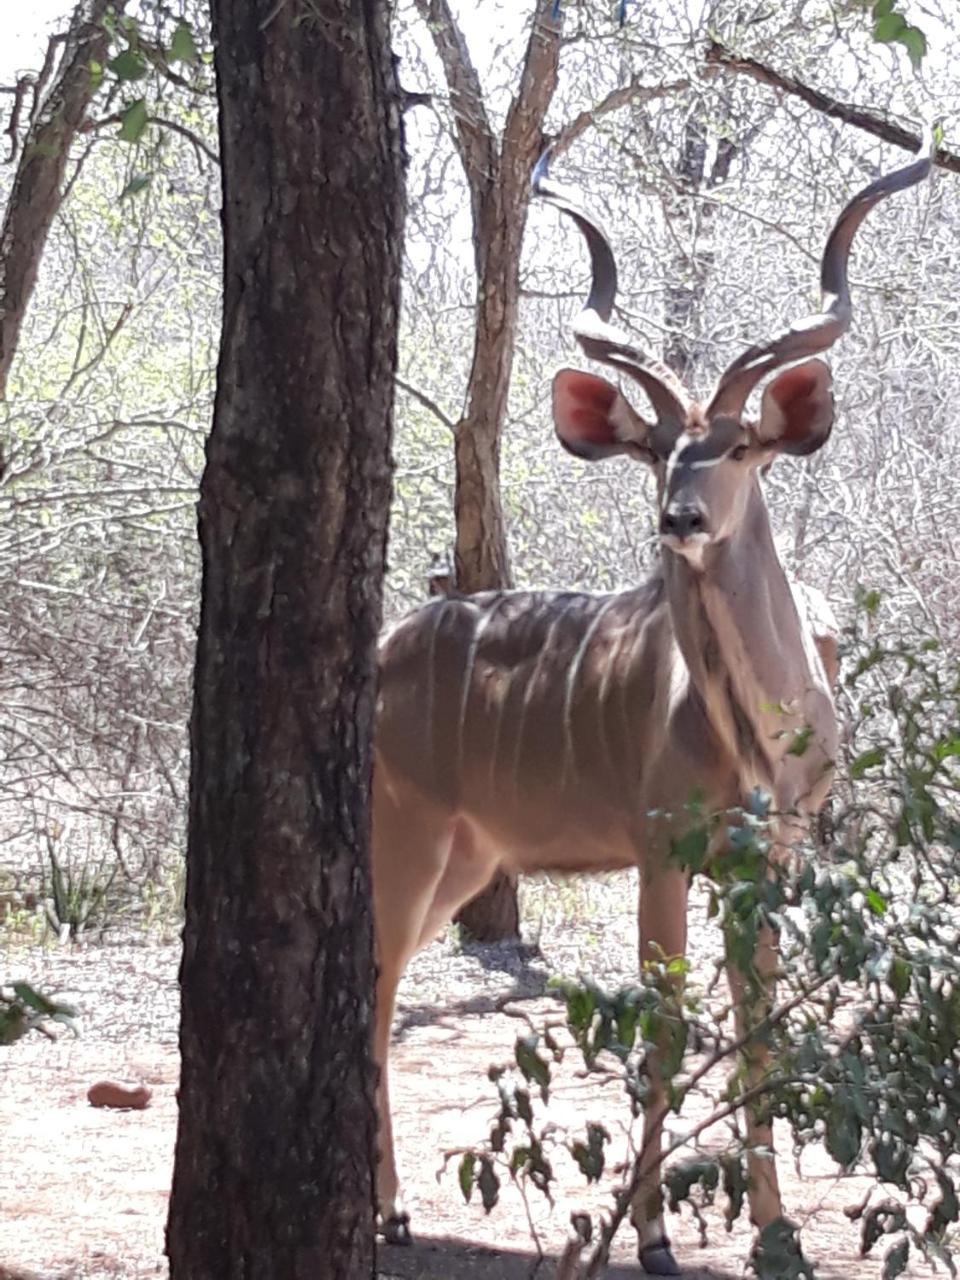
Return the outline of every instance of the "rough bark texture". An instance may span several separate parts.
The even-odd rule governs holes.
[[[79,0],[62,43],[62,51],[55,76],[26,132],[0,232],[0,399],[4,395],[24,316],[37,278],[45,244],[62,199],[62,183],[72,143],[85,117],[94,90],[89,63],[104,60],[108,38],[101,24],[107,10],[122,11],[124,0]]]
[[[477,305],[474,353],[465,396],[466,411],[456,427],[455,461],[456,589],[466,593],[512,586],[499,483],[500,440],[506,416],[514,354],[520,290],[520,254],[530,195],[530,177],[544,145],[544,120],[557,85],[560,47],[560,20],[553,0],[537,0],[519,86],[508,112],[501,140],[494,135],[484,103],[479,78],[447,0],[417,0],[418,11],[427,23],[445,72],[455,123],[455,140],[470,190],[477,285]],[[458,921],[470,935],[483,941],[515,936],[520,928],[515,883],[499,873],[488,888],[459,912]]]
[[[193,753],[182,996],[180,1113],[167,1244],[173,1280],[372,1277],[374,1265],[374,1073],[370,1051],[373,972],[368,855],[370,750],[390,474],[389,457],[403,209],[400,119],[384,0],[314,0],[309,8],[267,0],[213,0],[224,201],[225,305],[214,422],[199,504],[203,591],[191,733]]]

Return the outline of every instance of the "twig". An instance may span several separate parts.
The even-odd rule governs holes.
[[[890,121],[876,116],[866,109],[836,99],[770,67],[753,58],[737,55],[717,41],[712,41],[706,51],[705,60],[709,67],[720,68],[747,76],[798,98],[822,114],[838,119],[874,136],[910,151],[917,151],[920,144],[920,136]],[[941,146],[936,152],[934,164],[960,174],[960,155]]]
[[[690,87],[690,80],[684,79],[652,85],[643,84],[638,77],[634,77],[630,82],[611,91],[591,107],[581,112],[558,132],[552,141],[552,153],[555,158],[564,153],[582,134],[602,117],[631,103],[645,102],[679,93]]]
[[[181,136],[190,142],[195,148],[201,152],[215,165],[220,166],[220,159],[216,152],[210,147],[191,129],[167,118],[154,115],[147,116],[147,122],[167,129]]]
[[[396,375],[395,380],[396,385],[437,417],[451,432],[456,433],[457,425],[430,397],[401,378]]]
[[[612,1243],[643,1180],[651,1172],[643,1164],[653,1138],[658,1140],[667,1111],[647,1131],[645,1127],[640,1151],[634,1161],[630,1179],[617,1194],[614,1212],[604,1226],[586,1271],[586,1280],[599,1276],[608,1259]],[[725,1059],[738,1052],[766,1030],[775,1025],[836,975],[824,975],[766,1016],[763,1020],[710,1057],[692,1076],[683,1088],[673,1109],[677,1110],[699,1081]],[[658,1162],[660,1166],[676,1150],[728,1116],[737,1112],[754,1099],[789,1081],[795,1077],[770,1077],[757,1084],[709,1115],[691,1130],[669,1144]]]

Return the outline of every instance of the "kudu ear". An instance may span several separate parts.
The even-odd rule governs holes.
[[[616,387],[605,379],[580,371],[565,368],[558,371],[554,377],[552,394],[555,429],[563,446],[576,456],[589,460],[595,460],[626,452],[650,457],[647,441],[650,428],[629,404]]]
[[[755,431],[760,442],[792,455],[807,455],[819,449],[829,437],[834,419],[834,409],[831,374],[826,365],[818,359],[810,359],[783,372],[765,388],[762,398],[760,419]]]

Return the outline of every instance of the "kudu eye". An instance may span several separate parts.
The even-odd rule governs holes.
[[[730,458],[735,461],[740,461],[745,457],[748,451],[748,445],[744,444],[740,444],[732,449],[729,454]]]

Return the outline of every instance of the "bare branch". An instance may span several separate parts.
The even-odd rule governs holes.
[[[484,103],[478,74],[473,64],[464,38],[447,0],[416,0],[417,9],[428,28],[442,64],[449,90],[456,131],[456,144],[471,192],[472,200],[475,204],[494,175],[496,168],[496,142]]]
[[[184,138],[192,144],[195,149],[204,154],[211,163],[220,166],[219,156],[191,129],[168,118],[154,115],[147,116],[147,122],[169,130]]]
[[[917,151],[920,144],[920,136],[863,108],[839,100],[812,88],[793,77],[785,75],[754,59],[737,55],[717,41],[712,41],[706,50],[705,59],[709,67],[720,68],[749,76],[760,82],[796,97],[824,115],[838,119],[876,137],[910,151]],[[935,154],[934,164],[960,174],[960,154],[941,147]]]
[[[14,98],[7,128],[4,132],[10,137],[10,149],[7,159],[7,163],[12,163],[16,158],[19,147],[19,140],[20,118],[26,95],[33,83],[33,76],[26,75],[20,78],[14,87],[8,88],[4,87],[3,92],[11,93]]]
[[[146,117],[146,123],[170,130],[190,142],[196,151],[200,152],[212,163],[219,166],[220,160],[217,154],[194,130],[167,117],[151,114]],[[82,127],[82,133],[96,133],[110,126],[123,123],[123,112],[116,112],[96,120],[87,120]]]
[[[689,88],[691,83],[687,78],[654,85],[643,84],[639,76],[635,76],[629,83],[613,90],[590,108],[581,112],[558,132],[552,144],[554,158],[563,153],[589,128],[596,124],[602,117],[631,103],[648,101],[677,94]]]
[[[456,432],[457,424],[427,395],[398,376],[395,376],[396,385],[434,415],[438,420],[452,432]]]

